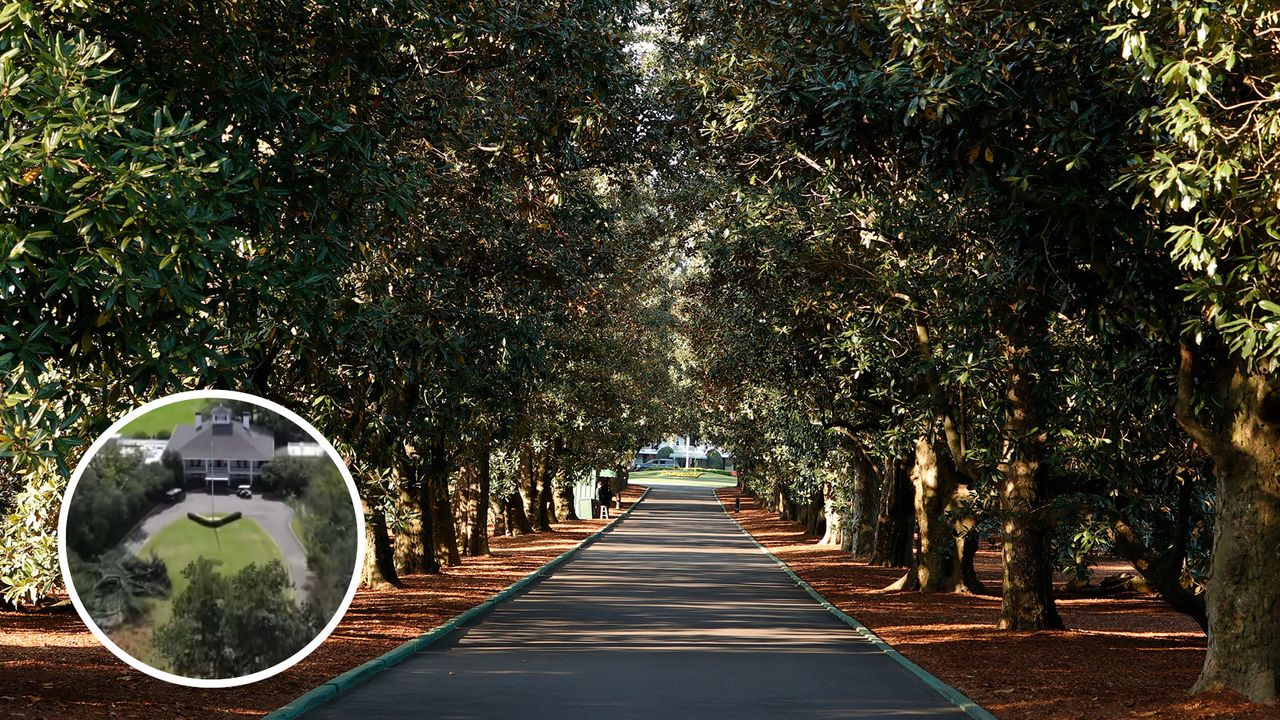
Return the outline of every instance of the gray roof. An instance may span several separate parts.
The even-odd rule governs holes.
[[[196,430],[194,424],[178,426],[174,431],[167,449],[184,457],[237,460],[271,460],[275,455],[274,437],[270,434],[232,424],[230,433],[220,432],[215,434],[213,424],[206,422],[200,430]]]

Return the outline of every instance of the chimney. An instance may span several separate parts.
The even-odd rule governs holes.
[[[201,412],[195,412],[195,429],[198,430],[202,429],[203,425],[203,416]]]
[[[242,415],[242,425],[245,430],[250,430],[250,421],[251,417],[250,413],[247,412]]]

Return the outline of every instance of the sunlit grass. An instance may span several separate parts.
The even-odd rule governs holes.
[[[737,482],[736,478],[713,471],[708,471],[692,468],[688,469],[678,468],[641,471],[630,473],[628,479],[637,483],[650,486],[692,486],[714,488],[735,486]]]
[[[167,526],[148,539],[139,554],[142,558],[157,557],[165,561],[173,596],[181,594],[189,584],[181,572],[192,562],[201,556],[213,561],[224,576],[234,575],[252,563],[265,563],[275,559],[284,565],[283,554],[265,530],[255,521],[244,517],[216,529],[201,525],[188,518],[184,517]]]
[[[129,423],[121,430],[121,434],[126,437],[147,438],[152,437],[161,432],[171,432],[180,425],[193,424],[195,412],[203,409],[211,402],[204,397],[195,399],[178,401],[150,411]]]
[[[283,554],[264,529],[253,520],[243,517],[215,530],[184,517],[170,524],[148,539],[139,553],[142,558],[157,557],[165,561],[171,589],[168,597],[152,599],[147,614],[134,623],[113,630],[110,634],[113,641],[129,654],[152,667],[168,670],[167,660],[156,651],[153,644],[154,631],[172,618],[173,602],[190,584],[182,571],[197,558],[204,557],[215,562],[219,572],[225,576],[234,575],[252,563],[263,563],[276,560],[284,564]]]

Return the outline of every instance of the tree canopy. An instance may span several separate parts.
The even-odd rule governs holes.
[[[667,434],[697,434],[731,453],[744,485],[825,539],[872,563],[902,567],[896,591],[979,591],[973,560],[979,537],[1000,536],[1002,630],[1061,628],[1051,580],[1057,570],[1085,579],[1098,552],[1125,559],[1167,602],[1205,627],[1211,643],[1199,689],[1232,688],[1259,702],[1280,694],[1279,542],[1280,490],[1280,207],[1274,163],[1280,132],[1280,13],[1254,0],[1005,3],[986,0],[684,1],[238,3],[3,0],[0,9],[0,446],[0,575],[7,603],[36,603],[59,590],[52,533],[62,489],[84,446],[128,408],[175,390],[221,386],[261,394],[309,417],[350,463],[367,516],[365,585],[384,585],[486,552],[489,534],[538,532],[573,514],[571,482],[587,471],[625,466],[636,450]]]

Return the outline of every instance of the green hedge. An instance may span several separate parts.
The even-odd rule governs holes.
[[[241,511],[236,511],[216,518],[212,518],[192,512],[187,514],[188,518],[201,525],[211,528],[216,528],[224,526],[242,517]]]

